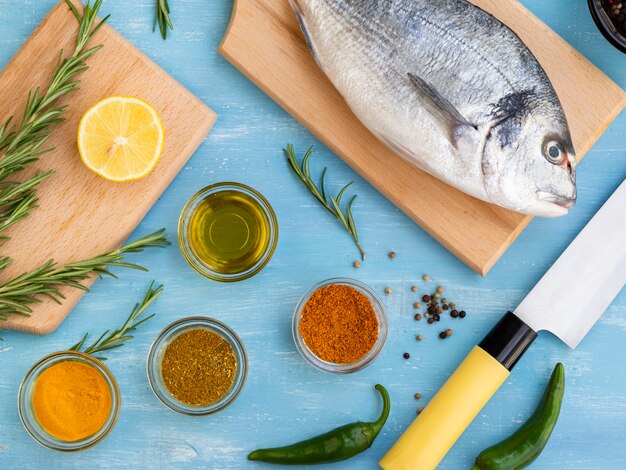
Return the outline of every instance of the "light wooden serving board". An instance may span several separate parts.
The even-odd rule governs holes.
[[[315,63],[308,51],[294,15],[287,0],[236,0],[230,25],[219,49],[221,54],[297,119],[341,158],[429,233],[476,272],[485,275],[529,222],[531,218],[475,199],[452,188],[414,167],[385,147],[357,120],[339,94]],[[494,15],[517,32],[534,53],[549,75],[565,108],[579,159],[586,153],[626,104],[626,93],[516,0],[473,0],[476,4]]]
[[[49,144],[56,148],[27,171],[54,169],[57,173],[39,186],[40,207],[27,218],[5,233],[12,238],[1,247],[2,254],[14,257],[14,262],[0,273],[0,282],[4,282],[53,258],[62,263],[88,258],[119,247],[127,238],[201,143],[216,119],[216,114],[110,27],[106,26],[97,33],[91,45],[104,44],[103,48],[88,60],[89,69],[80,76],[80,90],[62,101],[68,105],[65,122],[54,128]],[[84,167],[78,155],[76,141],[78,122],[83,113],[99,100],[111,95],[129,95],[141,97],[154,105],[160,114],[166,131],[164,152],[154,171],[142,180],[121,184],[109,182],[93,174]],[[20,116],[29,89],[46,84],[51,76],[59,49],[72,52],[78,23],[62,0],[50,13],[0,75],[0,121],[11,115]],[[61,306],[49,300],[34,306],[34,314],[28,318],[15,317],[1,324],[0,328],[14,329],[39,334],[50,333],[60,324],[84,293],[74,289],[63,289],[67,298]],[[142,261],[137,254],[132,261]]]

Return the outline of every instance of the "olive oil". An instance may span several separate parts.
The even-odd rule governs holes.
[[[225,189],[207,195],[196,204],[187,226],[187,240],[191,251],[207,268],[221,275],[232,275],[246,272],[259,263],[270,248],[271,240],[271,221],[261,204],[251,195],[236,189]]]

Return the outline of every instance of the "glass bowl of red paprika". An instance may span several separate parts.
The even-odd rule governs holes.
[[[32,366],[23,379],[19,390],[18,407],[19,416],[26,430],[37,442],[46,447],[57,451],[72,452],[88,449],[102,441],[114,428],[120,409],[120,393],[116,380],[108,368],[99,360],[85,353],[73,351],[61,351],[46,356]]]
[[[333,278],[318,283],[302,297],[295,309],[292,322],[292,333],[296,347],[305,360],[314,367],[328,373],[347,374],[359,371],[371,364],[383,349],[387,337],[388,327],[386,312],[382,302],[373,289],[359,281],[347,278]]]

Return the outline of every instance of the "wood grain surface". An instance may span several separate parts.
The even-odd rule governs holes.
[[[286,0],[236,0],[229,28],[219,48],[221,54],[304,125],[333,151],[431,235],[476,272],[485,276],[532,218],[478,200],[455,189],[418,169],[383,145],[354,116],[345,102],[311,57],[289,4]],[[475,4],[492,13],[516,32],[535,54],[549,75],[563,104],[571,129],[578,158],[582,158],[626,104],[626,95],[624,91],[516,0],[474,0]]]
[[[472,348],[508,310],[514,309],[626,176],[626,111],[621,114],[589,152],[578,172],[579,202],[566,218],[533,220],[485,278],[475,274],[390,202],[215,51],[227,28],[234,0],[171,0],[174,30],[165,42],[152,29],[155,0],[104,0],[102,14],[111,14],[110,24],[220,115],[209,135],[132,234],[132,239],[165,226],[173,234],[185,202],[205,185],[234,180],[256,188],[269,200],[279,220],[280,236],[274,257],[262,272],[247,281],[226,285],[205,279],[189,266],[177,245],[132,256],[132,260],[148,266],[151,272],[117,270],[121,278],[97,281],[56,331],[44,337],[12,331],[0,331],[0,438],[0,469],[30,470],[275,470],[270,466],[248,462],[247,454],[255,448],[285,445],[355,421],[371,421],[379,415],[381,403],[373,384],[381,383],[390,391],[392,402],[390,418],[370,449],[346,461],[326,467],[302,466],[281,470],[377,470],[379,461]],[[544,451],[528,470],[626,470],[626,363],[623,359],[626,334],[626,294],[624,290],[577,349],[572,351],[553,336],[541,333],[504,385],[440,464],[438,470],[469,470],[480,451],[508,437],[533,413],[556,361],[565,363],[567,384],[560,418]],[[19,385],[29,368],[47,354],[68,348],[89,332],[92,341],[106,330],[120,326],[153,279],[165,285],[165,291],[148,312],[157,315],[137,330],[132,341],[109,354],[106,363],[119,383],[123,405],[114,431],[96,447],[77,453],[54,452],[37,444],[24,429],[16,409]],[[145,362],[152,341],[167,324],[191,315],[211,316],[228,324],[241,338],[248,353],[249,373],[243,392],[233,404],[215,415],[195,419],[171,411],[158,401],[147,382]],[[337,376],[315,370],[299,355],[291,335],[291,319],[298,300],[318,281],[339,276],[355,278],[373,287],[382,297],[389,319],[389,336],[379,359],[359,373]],[[626,89],[626,56],[612,47],[596,29],[584,0],[522,0],[523,4],[619,84]],[[321,207],[291,171],[281,149],[289,141],[299,149],[316,146],[310,169],[317,175],[327,165],[330,191],[338,191],[343,183],[354,180],[352,192],[359,195],[353,210],[367,258],[359,270],[351,267],[359,252],[340,224]],[[8,62],[58,0],[0,0],[0,69]],[[440,284],[446,287],[445,295],[468,312],[464,321],[445,316],[436,324],[415,321],[413,303]],[[437,334],[447,327],[454,330],[452,337],[441,341]],[[424,284],[421,275],[428,272],[433,281]],[[398,257],[392,261],[387,255],[393,249]]]
[[[110,27],[106,26],[95,36],[92,44],[104,44],[103,48],[88,60],[89,70],[80,75],[81,89],[63,100],[68,107],[66,121],[54,129],[48,145],[56,149],[45,156],[27,172],[52,169],[57,173],[38,187],[40,207],[29,217],[5,233],[11,239],[2,246],[2,253],[15,259],[1,274],[0,280],[4,282],[53,258],[61,264],[90,257],[120,247],[201,143],[216,119],[216,114]],[[76,134],[79,120],[83,113],[98,101],[110,95],[132,95],[147,100],[159,111],[166,133],[164,152],[154,171],[148,176],[136,182],[118,184],[106,181],[87,170],[79,158],[76,146]],[[29,89],[46,84],[52,73],[58,50],[72,51],[78,24],[64,1],[60,1],[6,67],[0,76],[0,120],[21,113]],[[32,317],[13,317],[1,327],[39,334],[49,334],[59,325],[84,293],[75,289],[62,289],[66,299],[61,306],[49,299],[35,305]]]

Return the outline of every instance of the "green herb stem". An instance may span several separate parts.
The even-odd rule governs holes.
[[[163,40],[167,40],[168,28],[172,30],[174,29],[173,24],[170,17],[170,9],[169,5],[168,0],[156,0],[155,10],[155,17],[153,27],[153,32],[155,31],[158,23],[160,33],[163,39]]]
[[[96,341],[83,349],[83,348],[90,333],[86,333],[81,340],[68,349],[74,351],[80,351],[93,356],[101,360],[106,360],[106,357],[97,357],[96,354],[123,346],[125,342],[133,338],[130,334],[134,331],[141,325],[153,317],[154,314],[140,318],[163,291],[163,286],[161,285],[154,289],[155,281],[152,281],[141,302],[136,304],[123,325],[119,328],[112,331],[108,330],[103,333]]]
[[[301,164],[298,161],[293,144],[288,144],[286,149],[284,150],[291,167],[299,178],[309,191],[323,206],[329,212],[338,220],[352,237],[360,253],[362,260],[365,260],[365,253],[360,243],[356,226],[352,212],[352,206],[357,197],[356,194],[351,198],[344,214],[340,205],[343,197],[346,191],[353,183],[351,182],[344,186],[336,196],[327,195],[325,189],[325,179],[327,168],[323,169],[319,188],[310,176],[310,159],[312,155],[312,147],[308,149],[303,158]]]
[[[94,26],[102,0],[96,0],[93,6],[88,2],[82,15],[70,1],[65,1],[79,23],[79,31],[75,47],[71,56],[63,59],[63,50],[60,51],[52,77],[44,93],[40,88],[29,92],[21,120],[17,123],[13,117],[9,117],[0,127],[0,233],[26,217],[37,206],[36,188],[40,183],[52,175],[51,171],[37,174],[23,182],[6,180],[39,159],[43,155],[52,149],[44,147],[53,126],[62,121],[66,108],[55,106],[58,100],[69,93],[76,91],[80,82],[74,78],[88,67],[85,61],[101,48],[102,45],[87,49],[87,45],[106,20],[108,16]]]
[[[163,229],[152,234],[129,243],[116,250],[88,259],[60,266],[53,260],[48,261],[33,271],[22,274],[0,286],[0,320],[7,320],[9,315],[29,316],[33,313],[30,304],[41,302],[43,298],[49,298],[60,304],[65,298],[59,288],[68,287],[89,291],[88,287],[80,283],[94,274],[101,278],[105,276],[117,277],[109,268],[120,267],[148,271],[141,265],[125,262],[126,254],[140,252],[150,248],[164,247],[170,244],[167,240],[167,235]],[[0,270],[7,266],[11,260],[7,258],[0,258]]]

